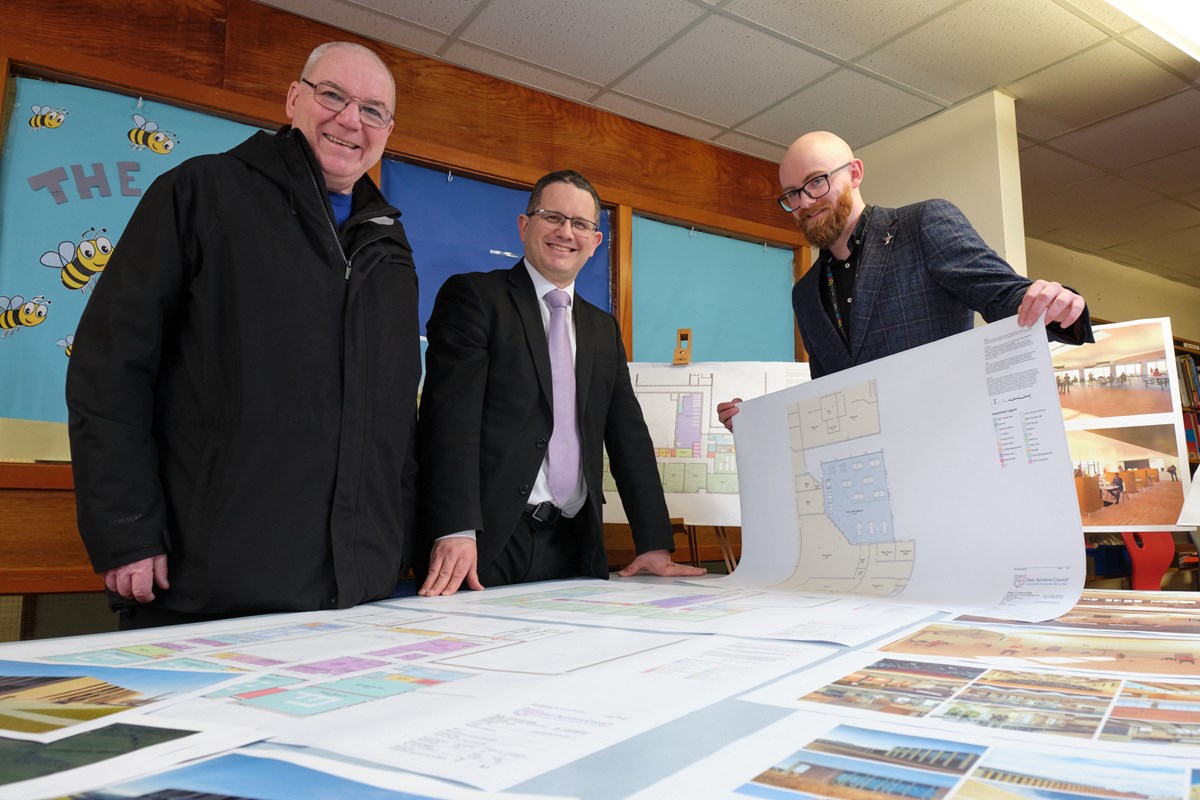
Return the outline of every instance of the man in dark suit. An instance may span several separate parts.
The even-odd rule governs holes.
[[[865,205],[859,190],[865,170],[846,142],[830,132],[805,134],[790,146],[780,165],[781,206],[791,214],[811,245],[823,252],[792,290],[793,307],[814,379],[971,329],[976,311],[989,322],[1017,314],[1019,324],[1028,328],[1044,317],[1050,336],[1073,345],[1092,341],[1090,321],[1083,298],[1061,284],[1022,277],[986,244],[958,209],[946,200],[930,200],[895,209]],[[719,418],[727,424],[736,411],[735,401],[718,404]]]
[[[430,544],[428,572],[418,593],[425,596],[452,594],[465,582],[471,588],[580,576],[608,577],[602,530],[602,476],[604,447],[632,528],[639,556],[619,574],[628,576],[642,570],[669,576],[702,575],[704,570],[672,563],[673,536],[649,435],[630,381],[621,336],[614,318],[574,294],[574,279],[602,240],[596,225],[602,208],[594,188],[576,171],[546,174],[534,187],[526,211],[517,221],[526,256],[511,269],[453,276],[441,287],[427,329],[426,375],[419,418],[423,532]]]

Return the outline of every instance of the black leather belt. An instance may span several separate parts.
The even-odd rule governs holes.
[[[535,505],[529,504],[525,505],[525,510],[535,522],[551,525],[557,523],[562,514],[561,509],[549,501],[545,501]]]

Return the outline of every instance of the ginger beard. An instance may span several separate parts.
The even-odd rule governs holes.
[[[852,190],[847,185],[833,203],[812,207],[796,220],[798,226],[804,234],[811,246],[820,249],[825,249],[840,237],[845,227],[852,209]],[[815,220],[810,220],[809,215],[824,208],[829,208],[831,212]]]

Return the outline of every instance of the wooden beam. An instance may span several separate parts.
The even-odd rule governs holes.
[[[633,209],[627,205],[619,205],[612,216],[613,241],[610,248],[615,257],[612,272],[611,284],[613,299],[613,313],[619,324],[627,359],[633,360],[633,332],[632,243]]]

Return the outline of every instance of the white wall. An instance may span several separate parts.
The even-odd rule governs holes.
[[[1086,298],[1093,316],[1112,321],[1118,321],[1167,316],[1171,318],[1173,335],[1200,342],[1200,290],[1147,272],[1118,264],[1096,256],[1034,239],[1026,239],[1029,278],[1053,280],[1073,287]]]
[[[956,203],[984,240],[1022,274],[1027,272],[1014,99],[993,90],[904,129],[855,152],[864,163],[863,199],[868,203],[894,207],[939,196]]]

